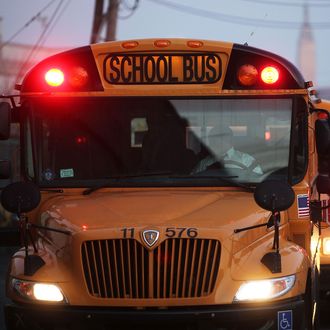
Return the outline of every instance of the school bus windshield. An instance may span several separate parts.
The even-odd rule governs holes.
[[[228,181],[210,180],[217,177],[229,178],[234,181],[252,184],[273,176],[289,177],[293,180],[303,177],[306,161],[306,142],[302,137],[306,124],[302,116],[292,116],[294,103],[292,98],[255,99],[185,98],[168,99],[162,98],[138,98],[96,98],[37,100],[31,102],[30,110],[31,118],[28,130],[35,130],[27,144],[29,150],[35,145],[35,162],[32,161],[32,150],[26,152],[29,176],[36,176],[40,184],[48,186],[89,186],[113,180],[112,185],[136,186],[144,185],[228,185]]]

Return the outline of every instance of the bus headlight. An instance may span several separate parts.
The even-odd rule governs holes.
[[[295,280],[295,274],[290,276],[265,280],[251,281],[243,283],[240,287],[235,296],[234,301],[256,301],[272,299],[285,294],[294,286]]]
[[[61,290],[57,285],[49,283],[41,283],[35,282],[16,279],[12,279],[12,287],[14,291],[23,297],[26,298],[38,301],[58,303],[62,303],[67,302]]]

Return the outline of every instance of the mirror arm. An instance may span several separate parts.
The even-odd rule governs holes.
[[[32,226],[28,223],[28,218],[25,213],[20,213],[19,211],[18,215],[20,223],[20,228],[22,235],[22,239],[24,246],[25,253],[24,262],[24,275],[29,276],[30,276],[34,275],[36,271],[40,269],[45,263],[43,259],[39,256],[37,254],[31,255],[30,255],[28,250],[29,238],[34,250],[34,253],[37,253],[38,251],[34,241],[30,230]]]
[[[269,222],[261,224],[245,227],[236,229],[234,229],[234,232],[235,234],[240,232],[252,229],[261,227],[266,226],[268,227],[269,223]]]
[[[277,252],[275,253],[279,253],[279,231],[280,217],[280,213],[278,212],[273,212],[271,217],[272,217],[274,225],[274,234],[273,249]]]
[[[24,275],[31,276],[39,269],[45,264],[44,260],[36,254],[29,254],[29,238],[33,247],[34,253],[38,253],[38,250],[33,239],[31,232],[31,227],[32,227],[29,223],[28,218],[25,213],[18,212],[18,215],[20,223],[20,230],[22,235],[21,238],[24,245],[25,254],[24,261]]]
[[[274,235],[273,248],[276,252],[269,252],[264,255],[261,260],[262,263],[273,273],[280,273],[282,268],[281,265],[281,256],[279,252],[279,232],[280,216],[280,212],[276,211],[272,211],[271,219],[272,219],[274,226]]]
[[[261,227],[266,226],[268,227],[266,228],[272,228],[270,227],[274,226],[274,220],[272,215],[271,215],[267,223],[260,224],[246,227],[235,229],[234,228],[234,232],[235,234],[240,232],[244,231]]]
[[[47,231],[51,231],[61,233],[67,235],[71,235],[71,232],[70,231],[58,229],[44,226],[34,224],[30,224],[30,227],[41,229],[43,229]]]
[[[18,213],[20,224],[20,229],[22,236],[22,240],[24,247],[25,252],[24,263],[24,275],[31,276],[45,264],[44,260],[38,255],[37,256],[38,251],[37,247],[32,237],[31,228],[35,228],[47,230],[56,232],[68,235],[71,235],[71,232],[54,228],[51,228],[39,225],[32,224],[28,222],[28,218],[25,213]],[[29,254],[28,246],[30,241],[36,254]]]

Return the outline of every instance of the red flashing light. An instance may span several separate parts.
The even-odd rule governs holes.
[[[265,140],[267,141],[271,140],[271,132],[269,131],[265,131]]]
[[[277,82],[279,78],[279,72],[277,68],[270,66],[268,66],[264,68],[261,73],[261,78],[264,83],[269,84],[273,84]]]
[[[57,87],[62,85],[64,81],[64,74],[61,70],[56,68],[51,68],[53,69],[48,70],[45,75],[45,80],[47,83],[49,85],[53,87]]]
[[[86,143],[87,142],[87,138],[84,136],[76,136],[75,139],[76,144],[81,145]]]
[[[317,115],[318,119],[323,119],[328,120],[329,116],[329,114],[324,112],[318,112]]]
[[[82,225],[83,232],[84,230],[85,232],[88,228],[88,226],[86,225]]]

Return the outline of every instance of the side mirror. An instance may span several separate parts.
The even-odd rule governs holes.
[[[9,139],[10,135],[11,112],[11,108],[8,102],[0,102],[0,140],[5,140]]]
[[[9,185],[2,190],[1,195],[1,203],[4,209],[9,212],[19,214],[30,211],[37,207],[41,199],[40,192],[37,186],[30,182],[17,182]],[[0,234],[0,246],[19,246],[21,242],[21,237],[18,225],[17,227],[10,227],[1,229]]]
[[[9,179],[11,175],[11,162],[7,160],[0,160],[0,180]]]
[[[31,211],[37,207],[40,202],[41,198],[40,192],[38,188],[34,183],[30,182],[16,182],[9,185],[3,189],[1,196],[1,203],[4,208],[9,212],[19,214]]]
[[[25,252],[24,265],[24,275],[31,276],[45,264],[45,262],[39,255],[33,254],[29,255],[28,245],[30,239],[32,240],[30,229],[30,225],[28,223],[28,217],[23,213],[31,211],[39,205],[41,198],[40,192],[37,186],[31,182],[17,182],[9,185],[2,191],[1,200],[2,205],[7,211],[18,214],[20,222],[20,233],[22,236],[22,240],[24,243]],[[35,246],[33,242],[34,250],[37,251]]]
[[[264,209],[272,212],[270,220],[271,224],[274,225],[274,236],[273,249],[276,251],[272,251],[265,254],[260,261],[273,273],[279,273],[282,271],[281,258],[279,246],[280,241],[279,237],[280,211],[284,211],[293,205],[295,198],[295,194],[293,190],[289,184],[285,182],[281,181],[269,180],[261,183],[256,187],[254,195],[255,200],[258,205]]]
[[[284,211],[292,206],[294,202],[295,196],[294,192],[290,185],[286,182],[273,180],[268,180],[270,181],[265,181],[259,184],[256,188],[254,194],[254,198],[257,204],[264,209],[274,212]]]

